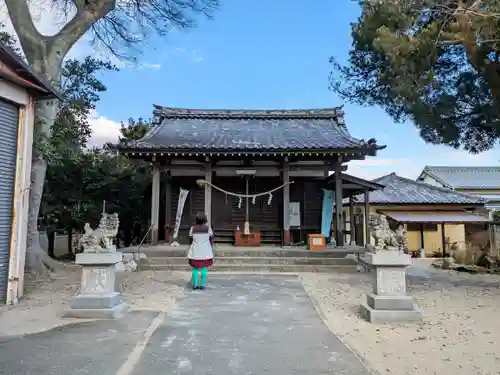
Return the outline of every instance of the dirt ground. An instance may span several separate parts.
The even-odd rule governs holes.
[[[358,308],[365,295],[371,288],[370,274],[326,274],[304,273],[299,276],[305,288],[319,309],[330,329],[368,363],[370,367],[382,374],[413,375],[487,375],[500,374],[500,325],[498,321],[500,314],[500,276],[459,274],[435,270],[429,280],[415,280],[410,282],[409,291],[414,297],[419,308],[423,310],[424,321],[418,324],[384,325],[376,326],[363,321],[358,314]],[[54,277],[27,278],[26,296],[17,307],[0,307],[0,332],[4,335],[19,335],[38,332],[77,321],[59,318],[72,296],[78,294],[80,274],[78,266],[68,265]],[[186,293],[190,274],[182,272],[156,271],[126,273],[122,283],[124,298],[132,309],[142,309],[168,312],[175,304],[176,299]]]
[[[16,306],[0,307],[0,331],[2,335],[16,335],[29,334],[44,331],[58,326],[83,321],[79,319],[61,318],[61,314],[67,307],[72,297],[78,294],[80,285],[80,267],[70,264],[63,264],[65,268],[50,276],[38,276],[34,279],[28,275],[26,281],[25,298]],[[129,272],[125,273],[122,282],[123,297],[131,309],[162,311],[168,312],[174,305],[176,299],[186,291],[186,285],[190,279],[190,274],[171,272]]]
[[[301,275],[302,282],[309,294],[321,309],[331,330],[381,374],[414,375],[484,375],[500,374],[500,325],[498,321],[500,314],[500,276],[460,274],[437,270],[432,272],[429,280],[414,281],[410,283],[409,292],[415,299],[417,305],[423,312],[423,323],[413,324],[372,325],[359,317],[358,308],[366,293],[372,290],[369,274],[348,275],[310,274]]]

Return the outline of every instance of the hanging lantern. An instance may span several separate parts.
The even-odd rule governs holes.
[[[256,196],[253,196],[252,199],[252,204],[256,204]]]
[[[241,209],[242,203],[242,198],[243,197],[239,196],[238,203],[238,209]]]

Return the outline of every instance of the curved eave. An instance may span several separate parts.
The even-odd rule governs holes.
[[[340,156],[342,155],[355,157],[372,156],[376,156],[376,152],[381,148],[377,147],[364,147],[344,149],[254,149],[206,149],[202,150],[198,149],[179,149],[136,147],[129,147],[125,145],[116,147],[120,153],[139,157],[143,156],[146,157],[155,155],[164,156],[210,156],[214,155],[221,156],[276,156],[280,155],[287,156],[301,155],[314,156]]]
[[[434,207],[434,209],[436,205],[444,206],[465,207],[475,207],[477,208],[484,207],[485,204],[480,202],[471,203],[462,202],[464,203],[453,203],[442,201],[444,202],[431,202],[433,203],[425,202],[410,202],[400,201],[396,202],[370,201],[369,204],[373,206],[425,206]],[[359,205],[364,204],[364,200],[355,202]]]

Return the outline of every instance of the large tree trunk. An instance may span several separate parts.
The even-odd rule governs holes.
[[[45,77],[57,88],[59,87],[63,60],[73,45],[91,28],[93,24],[114,9],[117,0],[104,0],[88,2],[76,2],[77,12],[74,16],[55,36],[43,36],[35,27],[28,5],[28,0],[4,0],[6,4],[8,13],[28,62],[35,72]],[[29,272],[42,272],[56,269],[58,264],[40,246],[38,230],[38,219],[44,185],[47,166],[47,161],[44,155],[43,143],[51,139],[51,129],[56,118],[59,104],[57,99],[38,103],[37,108],[35,130],[35,138],[37,142],[33,150],[33,160],[31,174],[31,182],[28,223],[26,265],[25,270]]]
[[[48,242],[48,255],[52,258],[54,259],[55,257],[55,244],[56,232],[54,231],[49,231],[47,232]]]
[[[35,135],[37,145],[33,149],[33,153],[31,173],[31,185],[29,198],[29,209],[27,238],[26,271],[33,273],[40,273],[48,271],[46,270],[55,271],[58,269],[58,263],[45,252],[40,245],[39,237],[38,224],[39,212],[43,193],[47,164],[40,148],[43,143],[41,139],[50,138],[50,130],[57,115],[58,105],[56,100],[41,102],[37,104],[37,123],[35,128],[39,135]]]

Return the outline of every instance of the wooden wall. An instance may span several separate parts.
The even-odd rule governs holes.
[[[321,229],[321,218],[323,191],[320,182],[305,178],[291,178],[295,183],[290,186],[290,202],[300,202],[301,216],[301,228],[292,228],[292,234],[296,242],[303,240],[308,233],[319,233]],[[249,215],[252,230],[257,230],[263,232],[273,232],[270,242],[280,243],[281,237],[275,235],[281,233],[283,220],[282,216],[283,198],[281,189],[273,193],[273,197],[270,205],[267,204],[268,196],[258,197],[254,205],[249,198]],[[188,230],[194,221],[196,213],[204,211],[204,188],[199,187],[196,183],[196,177],[173,177],[172,182],[172,193],[171,206],[172,228],[175,222],[180,186],[190,190],[189,195],[184,207],[179,236],[181,243],[186,243]],[[212,226],[215,232],[234,232],[238,225],[242,231],[245,220],[245,199],[238,209],[238,198],[223,193],[215,189],[212,193]],[[241,194],[245,193],[245,179],[240,176],[225,177],[214,176],[212,183],[225,190]],[[249,194],[258,193],[270,190],[282,184],[280,177],[251,177],[249,183]],[[159,213],[164,223],[165,211]],[[163,197],[161,203],[163,207],[165,201]]]

